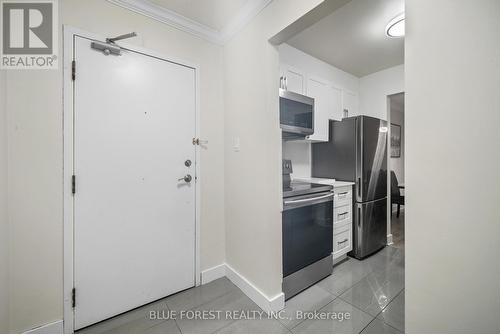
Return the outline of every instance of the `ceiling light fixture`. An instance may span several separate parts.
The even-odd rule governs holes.
[[[387,36],[393,38],[400,37],[404,37],[405,35],[405,13],[403,12],[392,19],[387,25],[385,30]]]

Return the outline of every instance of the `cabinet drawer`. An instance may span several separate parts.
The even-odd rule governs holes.
[[[352,221],[352,206],[350,202],[349,205],[342,206],[334,208],[333,216],[334,228],[338,225],[338,226],[353,222]]]
[[[333,241],[333,254],[334,258],[345,254],[352,250],[352,230],[351,226],[347,226],[345,230],[344,228],[340,233],[334,234]]]
[[[334,207],[338,207],[342,206],[351,205],[352,203],[352,188],[350,187],[341,187],[343,188],[334,189]]]

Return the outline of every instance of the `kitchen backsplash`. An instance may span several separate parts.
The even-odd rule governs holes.
[[[304,141],[283,141],[282,147],[282,151],[283,159],[288,159],[292,161],[293,171],[292,178],[305,177],[311,177],[311,143]]]

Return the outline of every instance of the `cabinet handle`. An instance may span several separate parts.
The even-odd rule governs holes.
[[[348,214],[348,212],[343,212],[345,213],[338,214],[338,217],[344,216]]]
[[[284,88],[283,83],[283,75],[282,77],[281,75],[280,80],[279,88],[282,89]]]
[[[361,185],[362,187],[361,182],[361,178],[358,178],[358,196],[361,196]]]
[[[285,75],[284,80],[285,91],[286,90],[288,90],[287,85],[287,78]]]
[[[337,242],[338,244],[339,245],[344,243],[348,241],[348,239],[345,239],[345,240]]]

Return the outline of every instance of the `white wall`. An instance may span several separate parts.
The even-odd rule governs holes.
[[[7,118],[5,102],[5,71],[0,71],[0,333],[8,333],[9,323],[8,311],[9,303],[9,295],[8,291],[9,287],[8,280],[9,261],[8,252],[8,232],[7,197]]]
[[[399,93],[404,91],[404,65],[400,65],[371,74],[360,78],[359,82],[360,110],[360,114],[375,117],[382,119],[387,120],[387,96],[394,94]]]
[[[299,69],[306,73],[333,83],[338,87],[348,90],[355,93],[359,93],[359,78],[335,67],[297,49],[285,43],[278,46],[280,64],[283,63]],[[293,168],[293,177],[311,177],[311,143],[304,141],[288,141],[283,143],[283,158],[292,160]]]
[[[279,69],[278,49],[268,43],[268,39],[320,3],[322,0],[275,0],[268,5],[249,25],[229,42],[224,48],[225,70],[225,112],[226,146],[225,160],[226,180],[225,202],[226,216],[226,262],[240,273],[268,298],[273,298],[281,295],[282,265],[281,242],[281,144],[278,105]],[[232,149],[235,137],[240,139],[240,150],[236,152]]]
[[[63,263],[62,178],[62,71],[6,71],[7,80],[8,146],[9,189],[10,267],[10,333],[17,333],[62,318],[63,311],[62,270]],[[202,172],[201,179],[201,270],[223,263],[225,258],[224,207],[224,124],[222,48],[153,20],[126,10],[101,0],[65,0],[60,2],[60,22],[106,36],[114,36],[136,30],[140,37],[129,41],[160,53],[200,64],[201,136],[209,141],[208,149],[201,151]]]
[[[406,0],[406,104],[405,108],[406,126],[406,300],[406,334],[433,333],[498,333],[500,308],[500,262],[497,257],[500,252],[500,93],[500,0],[457,1]]]
[[[390,157],[390,167],[395,173],[399,183],[404,183],[404,169],[405,153],[404,146],[405,142],[404,137],[405,132],[404,119],[404,112],[393,110],[391,110],[390,121],[393,125],[394,124],[400,125],[401,129],[401,156],[397,158],[394,157]],[[390,139],[388,144],[390,146]],[[389,156],[390,154],[390,147],[389,149]]]

